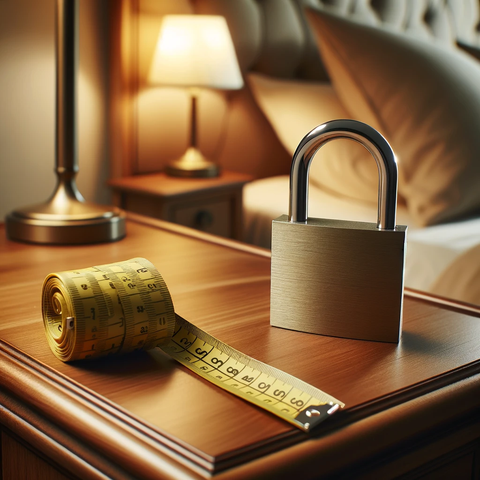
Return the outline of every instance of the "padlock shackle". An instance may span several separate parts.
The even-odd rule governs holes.
[[[310,164],[315,154],[326,143],[337,138],[347,138],[355,140],[364,146],[373,156],[377,164],[379,175],[377,228],[383,230],[394,230],[396,225],[397,187],[397,165],[394,153],[385,138],[376,130],[368,125],[358,121],[346,119],[327,122],[315,128],[304,137],[295,151],[292,162],[290,177],[290,200],[289,221],[295,223],[306,223],[308,216],[308,177]]]

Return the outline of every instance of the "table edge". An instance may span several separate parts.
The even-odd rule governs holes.
[[[0,340],[0,369],[3,378],[0,395],[7,398],[0,411],[2,422],[24,432],[26,440],[46,453],[56,452],[59,465],[74,465],[86,474],[85,478],[104,478],[104,475],[122,478],[123,471],[147,478],[154,476],[205,478],[216,476],[233,478],[251,464],[271,465],[270,459],[277,456],[272,446],[285,452],[285,448],[310,451],[312,441],[321,443],[328,434],[338,435],[342,426],[373,422],[393,409],[404,411],[405,405],[415,405],[431,395],[449,402],[448,391],[471,383],[469,377],[478,374],[480,361],[452,373],[455,383],[451,386],[445,379],[439,378],[433,388],[431,382],[421,388],[420,397],[415,399],[407,392],[399,392],[385,401],[360,405],[344,418],[332,418],[332,422],[312,437],[293,430],[283,438],[274,438],[255,458],[241,453],[234,458],[221,461],[189,448],[159,429],[149,427],[114,403],[80,385],[10,345]],[[141,215],[128,213],[127,220],[263,258],[270,258],[270,251],[233,240],[223,238]],[[480,308],[406,288],[405,294],[413,298],[471,315],[480,316]],[[468,402],[450,413],[451,418],[465,413],[470,407]],[[77,412],[84,421],[80,423],[72,412]],[[135,445],[135,455],[128,449]],[[52,403],[52,395],[57,401]],[[112,443],[112,431],[115,439]]]

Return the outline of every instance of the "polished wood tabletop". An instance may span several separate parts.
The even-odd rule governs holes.
[[[452,389],[459,392],[455,400],[463,399],[458,412],[467,412],[475,406],[471,391],[478,391],[480,367],[480,312],[476,307],[445,302],[414,292],[407,292],[404,307],[403,335],[399,345],[319,336],[269,326],[270,252],[131,214],[128,221],[126,238],[117,243],[77,246],[41,246],[8,241],[3,230],[0,236],[0,283],[1,289],[0,332],[1,404],[15,412],[14,398],[18,398],[31,423],[56,442],[44,446],[32,432],[31,443],[48,450],[58,464],[68,466],[68,454],[62,459],[59,445],[79,440],[70,450],[85,461],[84,479],[102,470],[112,477],[139,478],[179,477],[204,478],[214,474],[221,479],[279,473],[277,477],[309,472],[320,461],[326,473],[342,462],[340,445],[347,448],[353,461],[371,447],[361,438],[379,428],[394,428],[408,436],[412,428],[430,428],[436,418],[423,415],[424,409],[444,408]],[[176,313],[240,351],[291,374],[344,401],[345,407],[309,434],[199,378],[160,351],[138,352],[114,358],[65,364],[54,357],[46,341],[42,319],[41,294],[43,279],[50,273],[127,260],[136,256],[150,259],[162,275],[172,295]],[[14,420],[1,420],[12,430],[28,433],[18,411]],[[418,418],[400,425],[415,405]]]

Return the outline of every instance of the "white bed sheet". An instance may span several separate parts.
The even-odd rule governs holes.
[[[399,205],[397,213],[397,224],[408,225],[407,242],[407,252],[405,270],[405,286],[469,303],[480,304],[480,218],[423,228],[416,228],[405,207]],[[245,238],[247,242],[267,248],[271,246],[271,222],[280,215],[288,213],[289,191],[289,176],[281,176],[253,181],[244,187],[244,218]],[[363,204],[357,201],[339,197],[311,186],[309,190],[309,208],[308,212],[310,216],[372,222],[376,222],[377,210],[376,205]]]

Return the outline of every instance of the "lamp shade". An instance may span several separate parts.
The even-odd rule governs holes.
[[[149,80],[152,84],[192,87],[206,87],[222,89],[240,89],[243,85],[243,81],[236,56],[233,44],[225,18],[221,16],[199,15],[167,15],[163,19],[150,71]]]

